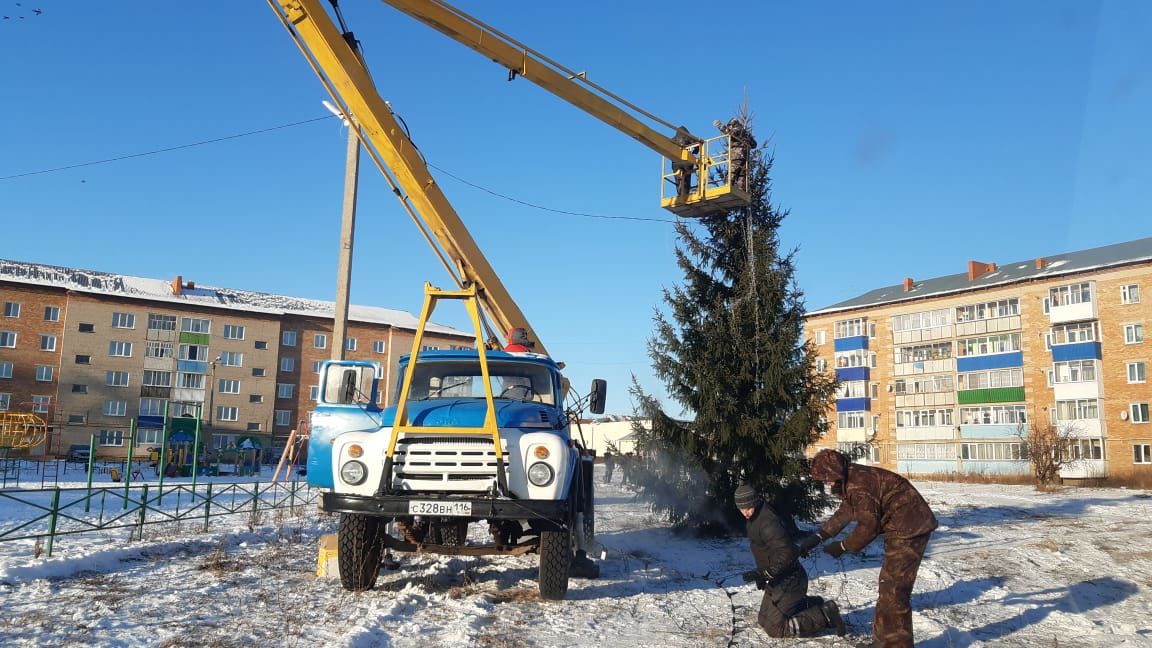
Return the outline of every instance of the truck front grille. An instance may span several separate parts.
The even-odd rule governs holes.
[[[484,490],[496,479],[497,462],[492,440],[488,438],[418,436],[398,439],[393,461],[396,478],[406,487],[413,490],[429,490],[444,489],[451,483],[451,490]]]

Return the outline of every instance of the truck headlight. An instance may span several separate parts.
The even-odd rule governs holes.
[[[364,463],[353,460],[343,464],[340,470],[340,474],[341,478],[344,482],[354,486],[363,483],[367,477],[367,469]]]
[[[528,479],[534,486],[541,487],[546,486],[551,483],[554,477],[554,471],[548,464],[541,462],[536,462],[530,466],[527,473]]]

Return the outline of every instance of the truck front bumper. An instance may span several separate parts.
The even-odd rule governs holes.
[[[546,500],[474,498],[460,497],[444,498],[433,495],[391,495],[383,497],[323,492],[321,502],[321,509],[330,513],[351,513],[395,518],[409,516],[409,501],[441,500],[455,502],[472,502],[472,516],[459,519],[519,520],[562,526],[566,526],[570,519],[571,512],[568,500]]]

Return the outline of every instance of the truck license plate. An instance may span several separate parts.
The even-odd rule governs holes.
[[[431,501],[413,500],[409,502],[409,514],[413,515],[434,516],[457,516],[472,517],[472,502],[444,501]]]

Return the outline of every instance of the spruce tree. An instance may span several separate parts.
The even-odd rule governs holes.
[[[810,520],[826,502],[807,478],[808,465],[802,451],[828,429],[827,418],[836,386],[834,376],[816,371],[814,350],[803,338],[804,299],[794,279],[795,250],[782,250],[777,230],[788,213],[771,203],[771,175],[774,158],[763,145],[749,155],[750,206],[676,225],[679,240],[675,252],[684,282],[663,292],[667,315],[657,308],[648,349],[656,376],[662,380],[670,397],[687,412],[683,421],[667,414],[660,403],[634,383],[632,390],[638,415],[650,420],[651,430],[636,429],[647,460],[637,476],[641,496],[650,500],[653,509],[674,521],[702,530],[729,531],[741,528],[743,520],[733,506],[733,490],[744,480],[769,497],[779,513]]]

